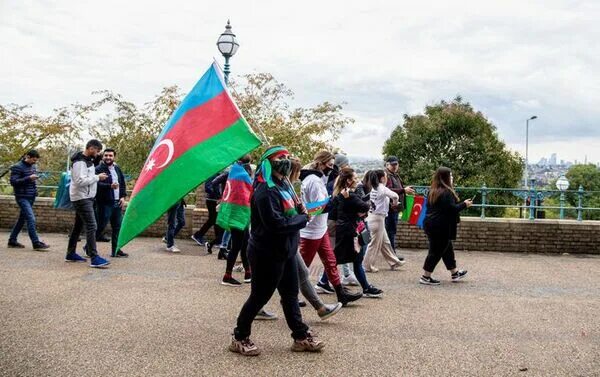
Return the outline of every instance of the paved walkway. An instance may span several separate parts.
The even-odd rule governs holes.
[[[388,271],[380,261],[381,272],[369,275],[370,280],[386,292],[383,299],[362,299],[326,322],[320,322],[313,309],[303,308],[304,319],[328,344],[321,354],[295,354],[289,351],[291,340],[284,320],[255,323],[253,338],[264,352],[257,358],[244,358],[226,350],[236,316],[249,291],[249,287],[231,288],[218,284],[225,265],[185,239],[178,242],[184,252],[179,255],[167,254],[157,239],[138,239],[126,248],[131,258],[114,260],[109,270],[99,270],[63,262],[67,236],[56,234],[43,236],[53,249],[47,253],[5,248],[8,235],[0,232],[0,376],[367,376],[600,376],[600,257],[588,257],[487,253],[458,253],[458,261],[471,271],[467,280],[457,284],[450,283],[448,274],[440,267],[437,275],[444,283],[438,287],[419,286],[417,282],[425,252],[405,251],[408,264],[399,271]],[[267,306],[282,317],[282,312],[276,297]],[[102,243],[101,252],[108,253],[108,244]]]

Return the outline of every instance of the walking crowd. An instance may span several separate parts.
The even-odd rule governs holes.
[[[367,273],[378,273],[377,259],[380,253],[391,270],[398,270],[406,261],[396,250],[395,241],[399,215],[405,208],[407,195],[416,194],[411,186],[405,186],[399,175],[399,160],[393,156],[386,157],[385,169],[369,170],[360,181],[346,156],[325,151],[318,152],[310,163],[304,165],[281,145],[267,149],[253,168],[250,155],[242,156],[228,171],[216,175],[204,182],[208,220],[191,238],[210,254],[218,247],[218,259],[226,260],[221,284],[232,287],[250,284],[250,293],[238,315],[229,350],[247,356],[259,355],[260,350],[250,339],[252,323],[256,319],[277,319],[265,307],[277,289],[287,324],[292,332],[292,351],[320,351],[325,345],[303,321],[300,308],[310,303],[322,320],[329,319],[346,306],[362,298],[381,298],[384,292],[369,282]],[[116,163],[116,151],[110,148],[104,149],[98,140],[89,140],[84,151],[76,153],[71,159],[70,200],[75,211],[74,225],[70,233],[65,260],[69,262],[88,262],[95,268],[106,268],[111,262],[98,254],[96,242],[111,242],[111,258],[129,257],[126,252],[116,249],[126,195],[124,174]],[[426,285],[440,285],[431,274],[441,259],[450,273],[451,281],[455,282],[465,277],[467,271],[458,269],[453,248],[460,211],[472,205],[472,200],[460,201],[454,189],[451,169],[440,167],[434,174],[428,194],[424,229],[429,241],[429,251],[418,283]],[[21,212],[8,240],[8,248],[25,248],[16,239],[26,222],[33,249],[45,252],[50,247],[37,237],[33,206],[37,193],[37,173],[35,165],[40,157],[37,151],[31,150],[11,170],[10,180]],[[181,200],[168,210],[166,231],[163,240],[167,252],[179,253],[174,239],[185,224],[185,202]],[[314,286],[309,279],[309,268],[317,254],[325,269]],[[325,304],[318,294],[335,294],[337,304]],[[85,234],[84,254],[77,254],[77,244],[82,230]],[[112,238],[105,237],[104,229],[110,221]],[[215,237],[209,241],[207,234],[212,226]],[[243,272],[243,279],[235,279],[234,272]]]

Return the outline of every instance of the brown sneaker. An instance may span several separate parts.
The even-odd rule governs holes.
[[[240,341],[236,340],[234,336],[232,336],[232,340],[229,346],[229,350],[232,352],[239,353],[245,356],[258,356],[260,353],[260,351],[256,345],[248,338],[241,340]]]
[[[326,345],[323,341],[318,340],[316,336],[309,331],[306,338],[302,340],[295,340],[291,348],[292,351],[297,352],[318,352]]]

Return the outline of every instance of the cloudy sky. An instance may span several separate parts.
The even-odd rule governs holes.
[[[269,72],[296,92],[295,105],[310,106],[323,101],[346,102],[345,113],[357,121],[337,142],[350,155],[380,157],[382,144],[404,113],[422,113],[424,106],[459,94],[488,116],[497,127],[500,137],[513,149],[524,153],[525,119],[532,115],[539,116],[530,126],[530,160],[535,161],[555,151],[559,159],[600,161],[600,1],[374,1],[173,1],[46,1],[0,0],[0,103],[32,104],[37,112],[46,113],[56,107],[77,101],[86,102],[93,90],[111,89],[140,104],[151,99],[164,86],[176,84],[187,92],[218,54],[215,43],[229,17],[242,46],[232,61],[233,73]]]

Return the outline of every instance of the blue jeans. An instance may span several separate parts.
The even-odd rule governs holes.
[[[364,268],[362,264],[365,256],[368,244],[363,246],[362,245],[360,251],[357,256],[353,262],[353,271],[355,275],[363,290],[367,290],[370,286],[369,282],[368,282]],[[323,284],[329,284],[329,281],[325,272],[323,272],[319,281]]]
[[[12,243],[17,242],[17,238],[23,227],[25,222],[27,222],[28,233],[33,245],[34,245],[40,242],[36,231],[36,221],[35,216],[33,210],[33,205],[36,198],[15,198],[17,203],[20,208],[20,214],[18,219],[16,223],[13,228],[8,241]]]
[[[174,239],[182,228],[185,226],[185,208],[182,203],[178,203],[169,209],[168,214],[167,221],[168,227],[166,237],[167,243],[167,247],[170,247],[174,245]]]
[[[96,232],[96,238],[99,238],[101,236],[104,229],[110,220],[112,230],[111,241],[111,247],[112,255],[115,256],[118,239],[118,236],[120,231],[122,219],[122,210],[119,205],[119,201],[115,201],[111,204],[103,204],[97,203],[98,217],[98,228]]]
[[[395,237],[397,232],[397,228],[399,219],[399,213],[397,212],[390,211],[385,219],[385,228],[393,250],[395,254],[396,252]]]

